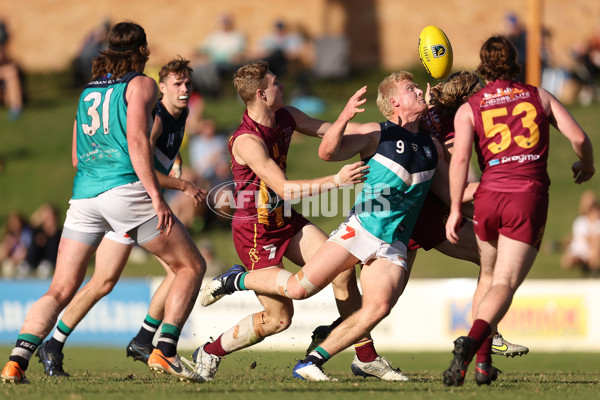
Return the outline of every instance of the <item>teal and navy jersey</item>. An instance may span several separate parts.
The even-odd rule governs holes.
[[[374,155],[363,161],[370,167],[363,187],[357,198],[353,210],[366,230],[383,241],[390,243],[400,240],[407,245],[432,180],[438,161],[438,155],[434,142],[428,134],[422,132],[412,133],[389,121],[380,123],[381,135],[378,147]]]
[[[73,199],[91,198],[115,187],[139,180],[132,165],[128,149],[126,130],[127,118],[127,107],[126,92],[128,84],[132,79],[141,74],[137,72],[130,72],[118,79],[111,79],[110,75],[99,78],[89,83],[84,89],[80,97],[76,117],[76,135],[78,164],[73,186]]]
[[[171,115],[159,100],[156,107],[156,117],[161,119],[162,123],[162,134],[158,138],[156,142],[156,147],[154,153],[154,165],[156,170],[166,175],[171,171],[174,161],[183,141],[186,121],[189,109],[185,108],[177,120]]]

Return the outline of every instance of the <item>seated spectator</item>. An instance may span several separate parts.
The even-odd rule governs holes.
[[[218,95],[220,90],[220,80],[224,78],[230,79],[235,70],[245,62],[246,42],[245,35],[240,31],[235,29],[234,18],[229,14],[223,14],[219,20],[220,28],[209,34],[205,39],[197,50],[193,62],[193,66],[192,81],[196,90],[198,90],[202,95],[214,96]]]
[[[170,200],[170,207],[184,225],[194,231],[200,231],[209,223],[215,220],[216,215],[209,210],[219,203],[215,196],[215,191],[210,192],[212,188],[232,179],[229,156],[227,149],[227,141],[224,135],[218,134],[215,121],[203,118],[201,114],[195,113],[196,109],[191,109],[187,126],[189,157],[189,168],[184,166],[182,178],[194,182],[209,193],[205,202],[197,206],[186,196],[175,192]],[[216,221],[223,221],[218,217]],[[228,225],[230,221],[226,221]]]
[[[188,146],[189,150],[190,163],[196,177],[211,187],[222,182],[222,180],[218,173],[219,166],[224,164],[229,168],[229,163],[227,149],[227,141],[224,135],[217,134],[216,125],[215,121],[210,119],[204,119],[195,126],[195,129],[190,129]]]
[[[18,211],[12,211],[8,215],[3,231],[0,235],[0,263],[2,271],[2,276],[6,278],[14,277],[16,273],[17,267],[25,258],[29,247],[32,241],[33,232],[31,228],[28,224],[26,218]]]
[[[296,65],[303,62],[304,39],[300,33],[292,31],[286,23],[281,20],[277,20],[274,24],[272,32],[260,39],[255,53],[254,58],[258,59],[262,59],[269,62],[270,70],[278,76],[284,76],[288,68],[288,64]]]
[[[98,56],[100,51],[107,49],[107,39],[111,24],[110,20],[105,20],[87,35],[77,55],[72,64],[73,72],[73,83],[74,87],[78,87],[87,84],[92,78],[91,74],[93,59]]]
[[[8,44],[10,37],[5,24],[0,19],[0,102],[8,107],[9,111],[9,120],[17,120],[21,114],[23,106],[23,90],[21,77],[19,67],[15,61],[10,58],[8,51]]]
[[[44,203],[30,216],[30,225],[33,229],[33,238],[27,250],[26,258],[17,266],[17,277],[22,278],[34,273],[39,279],[47,279],[52,275],[56,262],[61,234],[61,222],[59,221],[58,210],[48,203]]]
[[[572,230],[572,235],[564,255],[561,260],[561,266],[566,269],[580,268],[584,273],[594,276],[598,276],[600,272],[600,204],[593,190],[586,190],[581,197],[579,207],[579,215],[574,219]]]

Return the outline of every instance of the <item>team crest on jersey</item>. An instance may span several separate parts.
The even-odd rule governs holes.
[[[416,152],[418,149],[418,145],[414,143],[411,143],[411,146],[412,150]]]
[[[248,255],[249,254],[250,259],[253,263],[257,263],[258,262],[260,258],[258,254],[256,249],[254,248],[253,248],[249,251]]]
[[[431,150],[429,146],[424,146],[423,148],[427,157],[427,158],[432,159],[432,154]]]

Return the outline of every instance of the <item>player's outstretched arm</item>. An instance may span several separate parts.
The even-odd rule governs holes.
[[[340,161],[349,159],[359,153],[361,158],[365,158],[373,154],[376,150],[379,141],[380,127],[378,123],[355,124],[349,129],[348,124],[358,113],[364,112],[364,108],[361,108],[367,100],[363,98],[368,87],[364,86],[357,91],[349,100],[337,119],[327,130],[319,147],[319,157],[326,161]]]
[[[253,135],[248,134],[237,137],[232,148],[233,156],[238,163],[248,165],[257,176],[262,180],[281,197],[287,200],[300,198],[320,193],[342,185],[348,185],[362,182],[368,167],[361,162],[354,163],[341,169],[338,174],[318,178],[302,180],[288,180],[284,172],[279,166],[269,155],[266,146],[262,140]]]

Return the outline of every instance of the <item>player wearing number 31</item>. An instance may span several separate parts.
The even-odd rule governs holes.
[[[482,46],[480,52],[480,64],[476,72],[486,80],[486,86],[459,108],[455,117],[455,142],[450,168],[451,211],[446,226],[447,239],[454,244],[457,240],[461,222],[460,205],[467,178],[468,166],[474,141],[482,176],[476,193],[474,207],[474,227],[481,256],[481,269],[492,276],[492,280],[478,283],[488,286],[480,289],[483,294],[478,304],[473,304],[475,320],[469,333],[455,340],[454,359],[444,375],[444,385],[462,386],[467,367],[473,356],[477,354],[475,377],[477,384],[489,384],[497,377],[497,370],[491,366],[490,348],[491,342],[490,335],[509,308],[515,292],[526,276],[536,257],[544,231],[547,216],[549,179],[547,168],[550,124],[559,130],[571,143],[578,160],[572,166],[575,183],[581,183],[590,179],[595,173],[592,145],[587,135],[560,102],[546,90],[512,80],[519,72],[516,50],[507,38],[493,35]]]
[[[93,79],[82,92],[77,111],[73,135],[76,140],[77,170],[70,202],[59,247],[55,273],[49,289],[29,310],[10,357],[1,374],[3,382],[27,383],[24,374],[32,354],[50,332],[60,313],[71,300],[84,279],[89,261],[107,231],[113,231],[121,236],[127,234],[143,247],[170,266],[175,275],[166,297],[162,330],[153,357],[163,360],[153,368],[171,374],[182,380],[203,381],[200,377],[181,363],[176,351],[180,332],[195,302],[205,270],[205,262],[187,231],[171,211],[162,194],[155,171],[149,136],[152,125],[152,109],[156,106],[157,86],[153,79],[143,74],[150,53],[143,28],[135,23],[125,22],[112,26],[108,38],[108,49],[95,59],[92,69]]]

